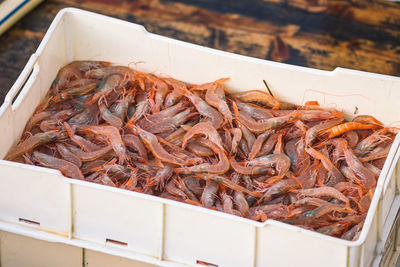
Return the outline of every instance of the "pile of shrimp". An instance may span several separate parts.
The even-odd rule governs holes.
[[[279,101],[265,91],[253,90],[230,94],[225,85],[227,78],[199,85],[189,84],[173,79],[140,72],[124,66],[114,66],[107,62],[91,61],[74,61],[60,70],[47,95],[27,124],[20,141],[9,152],[5,159],[60,170],[63,176],[161,197],[203,207],[262,222],[272,219],[348,240],[356,240],[360,234],[380,173],[397,131],[393,128],[387,127],[371,116],[361,115],[346,122],[343,114],[335,109],[323,109],[314,101],[301,106]]]

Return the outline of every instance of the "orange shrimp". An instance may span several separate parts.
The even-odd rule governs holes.
[[[152,153],[157,159],[177,165],[184,165],[185,163],[183,160],[167,152],[162,146],[159,142],[156,136],[138,127],[133,127],[132,130],[135,133],[137,133],[145,145]]]
[[[374,186],[375,186],[376,182],[374,173],[363,165],[363,164],[354,153],[351,148],[347,147],[345,147],[344,152],[345,159],[347,164],[355,173],[355,174],[362,179],[360,179],[364,187],[368,190]]]
[[[333,138],[346,132],[354,130],[358,130],[373,129],[380,128],[381,126],[374,124],[366,124],[355,122],[347,122],[333,127],[324,131],[323,130],[323,134],[329,134],[327,138]]]
[[[368,115],[360,115],[354,118],[353,118],[352,122],[362,123],[371,124],[375,124],[375,125],[383,127],[383,123],[378,120],[372,116]]]
[[[127,147],[135,149],[138,152],[139,156],[143,158],[143,159],[147,159],[147,153],[144,145],[138,137],[134,135],[128,134],[121,136],[124,143]]]
[[[61,137],[65,137],[66,136],[65,132],[47,132],[43,133],[38,133],[32,136],[31,136],[21,143],[11,149],[7,155],[6,154],[5,160],[12,160],[22,155],[27,152],[28,152],[41,145],[49,143],[57,140]]]
[[[249,205],[243,193],[244,192],[235,191],[233,200],[235,205],[236,205],[237,210],[240,212],[241,216],[245,217],[248,215],[249,211]]]
[[[247,165],[255,165],[269,167],[275,167],[279,174],[273,177],[269,178],[268,183],[269,184],[275,183],[276,182],[285,177],[286,173],[288,172],[291,165],[291,163],[290,159],[287,155],[283,154],[270,154],[272,155],[262,156],[254,159],[247,162]]]
[[[66,146],[61,143],[56,143],[57,151],[58,151],[62,158],[74,164],[80,168],[81,167],[82,163],[79,157],[69,150]]]
[[[211,180],[207,180],[206,183],[206,185],[201,196],[201,202],[203,206],[204,207],[208,208],[212,208],[213,207],[215,203],[216,195],[219,189],[219,184]]]
[[[308,147],[304,149],[309,155],[316,159],[320,160],[324,167],[328,172],[330,176],[329,183],[328,181],[327,185],[334,185],[345,180],[342,174],[332,162],[331,160],[320,152],[311,147]]]
[[[250,116],[243,113],[239,112],[235,103],[236,102],[232,102],[232,106],[237,120],[245,126],[252,132],[258,134],[260,134],[270,129],[273,129],[281,126],[287,123],[290,123],[294,121],[299,115],[300,114],[295,111],[294,111],[288,115],[280,117],[276,117],[268,119],[263,122],[257,122],[250,117]]]
[[[271,106],[274,109],[279,109],[280,105],[280,102],[268,93],[263,91],[257,90],[251,90],[243,92],[234,94],[234,98],[235,97],[245,102],[256,102],[261,103],[265,105]]]
[[[231,196],[228,195],[225,188],[226,187],[220,186],[220,193],[222,204],[223,212],[230,214],[241,216],[241,213],[233,208],[233,202]]]
[[[219,80],[214,82],[213,85],[208,88],[205,95],[205,99],[208,104],[214,107],[224,116],[227,121],[231,124],[233,119],[232,114],[226,102],[218,97],[218,96],[215,92],[216,89],[219,84],[224,82],[228,80],[229,79],[221,79]]]
[[[185,147],[189,139],[196,135],[200,134],[205,136],[222,150],[224,150],[223,147],[222,140],[220,136],[214,127],[209,123],[205,122],[201,122],[199,123],[198,123],[194,126],[186,133],[184,137],[183,136],[182,148],[186,148]]]
[[[274,169],[264,166],[245,166],[245,164],[237,162],[234,157],[233,155],[230,159],[230,164],[232,168],[233,169],[238,173],[242,174],[253,175],[267,174],[271,175],[275,175],[275,173],[276,173]]]
[[[119,164],[121,164],[128,160],[128,157],[126,153],[126,148],[123,142],[120,134],[118,129],[116,127],[112,126],[91,126],[79,131],[86,133],[91,133],[89,134],[99,135],[105,138],[107,141],[112,147],[115,152],[118,156],[119,160]]]
[[[33,160],[46,167],[52,168],[60,170],[62,174],[68,177],[77,179],[84,180],[84,177],[79,168],[74,164],[68,161],[53,157],[43,153],[37,152],[39,151],[34,151],[33,154]]]
[[[210,123],[215,129],[219,129],[223,122],[223,118],[221,114],[216,110],[209,105],[200,97],[186,89],[185,91],[185,95],[193,104],[201,115],[206,116]]]
[[[66,130],[67,134],[71,141],[75,143],[77,145],[83,150],[87,152],[94,151],[95,151],[101,148],[101,147],[80,136],[75,134],[75,132],[70,126],[67,122],[64,122],[64,129]]]
[[[178,173],[188,174],[197,173],[205,173],[222,174],[228,171],[230,166],[229,161],[225,153],[221,150],[218,151],[219,162],[215,164],[213,164],[205,163],[189,167],[177,168],[174,170]],[[217,152],[217,149],[213,151]]]
[[[259,135],[258,136],[254,142],[248,157],[249,160],[253,160],[257,155],[260,151],[265,140],[267,140],[270,135],[271,135],[271,131],[267,131]]]
[[[323,187],[306,189],[302,189],[298,190],[298,194],[300,198],[305,197],[328,197],[335,198],[343,202],[348,206],[350,205],[350,201],[346,196],[336,189],[332,187],[327,186]]]
[[[311,145],[319,133],[336,125],[342,122],[343,120],[343,118],[337,118],[327,121],[325,121],[312,127],[307,130],[305,137],[305,143],[307,146]]]
[[[224,176],[212,174],[199,174],[195,176],[198,177],[207,181],[208,180],[214,181],[235,191],[242,192],[254,197],[260,197],[264,195],[261,192],[251,191],[233,182]]]
[[[73,146],[69,146],[68,149],[72,151],[75,155],[79,157],[80,160],[85,162],[90,161],[92,161],[101,158],[113,149],[111,145],[110,145],[99,149],[99,150],[88,152],[82,151],[82,150],[78,148]]]

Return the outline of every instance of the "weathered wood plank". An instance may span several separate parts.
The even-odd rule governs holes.
[[[172,1],[158,0],[47,0],[24,18],[0,38],[0,101],[4,100],[4,95],[9,89],[31,54],[35,51],[49,25],[59,10],[69,6],[78,7],[144,25],[148,31],[181,40],[240,54],[298,65],[331,70],[337,66],[393,75],[400,75],[400,4],[381,0],[372,1],[358,0],[349,1],[339,0],[256,0],[240,1],[218,0],[176,0]]]

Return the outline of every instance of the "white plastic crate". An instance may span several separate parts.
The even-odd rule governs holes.
[[[165,266],[194,265],[199,261],[226,266],[370,266],[376,254],[383,252],[376,245],[384,240],[382,230],[399,185],[398,165],[400,136],[397,136],[381,174],[365,224],[359,240],[352,242],[330,237],[272,220],[261,223],[214,211],[156,197],[63,177],[59,171],[0,160],[0,229],[36,238],[70,244],[128,258]],[[231,77],[228,86],[233,90],[264,89],[263,78],[269,83],[274,95],[279,99],[300,104],[308,100],[317,100],[324,106],[335,104],[348,115],[352,115],[357,108],[360,114],[371,114],[385,123],[395,122],[400,116],[398,101],[400,97],[400,78],[338,68],[330,72],[278,63],[232,54],[178,41],[149,33],[142,26],[76,9],[64,9],[56,17],[36,52],[32,56],[0,108],[0,157],[4,157],[8,150],[19,138],[27,121],[49,88],[59,68],[71,61],[88,59],[105,60],[124,65],[136,63],[135,67],[142,71],[167,75],[191,83],[203,83],[223,77]]]

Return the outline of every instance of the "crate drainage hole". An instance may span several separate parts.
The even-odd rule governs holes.
[[[125,242],[115,240],[107,238],[106,241],[106,243],[109,243],[118,245],[122,246],[126,246],[129,245]]]
[[[200,265],[208,266],[212,266],[217,267],[219,266],[216,264],[205,262],[206,261],[197,260],[196,263]]]
[[[22,218],[19,218],[19,221],[25,223],[35,225],[40,226],[40,223],[35,221]]]

